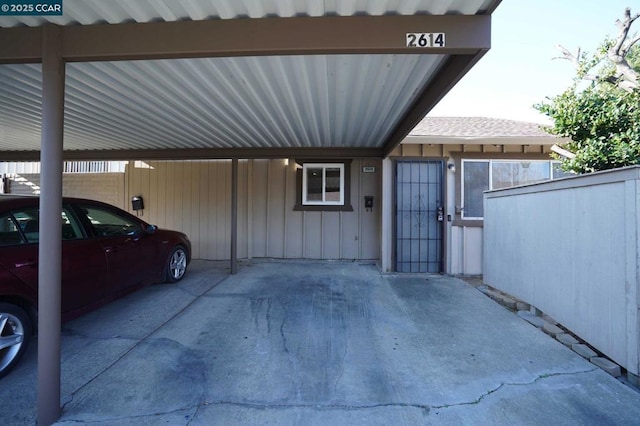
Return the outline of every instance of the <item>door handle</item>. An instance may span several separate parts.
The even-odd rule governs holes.
[[[36,266],[38,262],[34,261],[28,261],[26,262],[20,263],[16,263],[15,266],[16,268],[29,267]]]
[[[437,210],[437,221],[442,222],[444,221],[444,208],[442,207],[438,207]]]

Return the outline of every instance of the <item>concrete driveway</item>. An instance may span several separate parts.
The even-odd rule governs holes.
[[[212,425],[295,424],[306,425],[471,424],[638,424],[640,417],[640,393],[613,378],[459,279],[434,275],[381,275],[374,265],[342,262],[256,262],[242,265],[237,275],[229,276],[223,263],[194,261],[186,278],[179,285],[153,285],[64,326],[62,345],[62,417],[59,424],[136,425]],[[0,423],[6,425],[35,424],[36,412],[36,349],[34,344],[20,366],[0,382]]]

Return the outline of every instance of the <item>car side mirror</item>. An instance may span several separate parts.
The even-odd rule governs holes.
[[[149,234],[154,234],[158,228],[156,225],[148,225],[146,229],[146,232]]]

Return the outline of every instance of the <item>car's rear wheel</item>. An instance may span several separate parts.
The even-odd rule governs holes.
[[[187,254],[185,249],[181,246],[176,246],[173,250],[170,255],[166,266],[165,275],[165,281],[172,283],[179,281],[183,278],[187,268]]]
[[[6,303],[0,303],[0,377],[6,375],[18,362],[26,350],[31,336],[32,326],[29,316],[20,307]]]

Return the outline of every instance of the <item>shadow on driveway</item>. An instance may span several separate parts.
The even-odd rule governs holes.
[[[167,424],[176,425],[247,424],[353,425],[358,424],[634,424],[640,417],[640,395],[457,278],[434,275],[380,275],[375,265],[346,262],[261,261],[244,264],[237,275],[227,276],[226,263],[194,261],[186,278],[177,285],[155,285],[64,325],[62,357],[62,424],[84,423],[111,425]],[[35,416],[35,344],[17,369],[1,381],[0,409],[3,424],[34,424]]]

